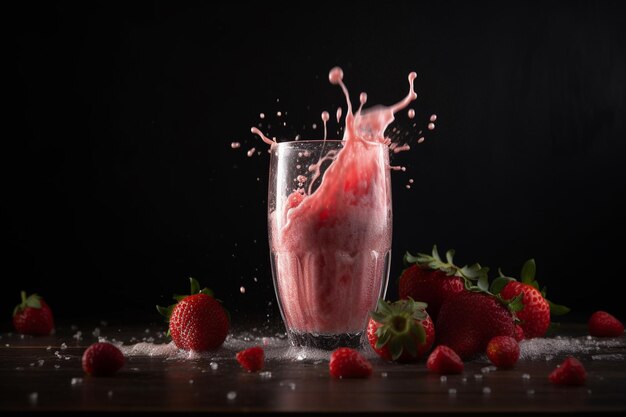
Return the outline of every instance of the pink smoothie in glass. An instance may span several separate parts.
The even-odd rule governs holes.
[[[362,112],[367,96],[362,92],[359,110],[353,114],[341,70],[335,67],[329,74],[330,83],[341,85],[347,100],[343,147],[322,157],[333,160],[323,174],[318,188],[308,193],[301,188],[288,196],[277,196],[276,208],[269,213],[270,244],[277,295],[287,329],[291,332],[316,335],[361,334],[366,326],[369,314],[386,290],[391,246],[392,212],[389,154],[390,140],[384,136],[385,129],[394,119],[394,113],[404,108],[417,97],[413,89],[414,72],[409,75],[410,92],[401,102],[389,107],[378,106]],[[322,164],[318,161],[311,167],[313,172]],[[326,112],[323,116],[324,123],[329,118]],[[273,142],[261,135],[267,143]],[[314,174],[309,183],[316,179]]]

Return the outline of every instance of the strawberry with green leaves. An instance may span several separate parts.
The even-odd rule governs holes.
[[[460,267],[454,264],[453,259],[455,254],[455,250],[447,250],[445,262],[440,256],[435,244],[431,254],[420,253],[416,256],[406,253],[404,259],[405,264],[409,265],[402,273],[398,281],[400,299],[410,298],[424,302],[428,305],[427,310],[433,321],[436,321],[440,308],[447,298],[475,284],[480,279],[485,283],[489,269],[482,267],[478,264]]]
[[[401,300],[391,303],[379,299],[377,310],[371,314],[367,329],[368,340],[374,351],[384,359],[402,362],[409,362],[417,360],[425,356],[434,343],[435,335],[434,325],[427,312],[425,303],[417,302],[410,298],[406,300]]]
[[[494,280],[491,286],[491,293],[498,294],[505,300],[510,300],[522,294],[522,302],[525,306],[515,314],[520,321],[519,325],[523,328],[524,337],[528,338],[541,337],[545,335],[550,325],[551,315],[560,315],[568,313],[570,309],[564,306],[555,304],[546,299],[546,287],[539,291],[539,285],[535,278],[536,270],[536,264],[533,258],[524,263],[520,274],[521,282],[506,276],[500,271],[500,276]]]
[[[14,308],[13,315],[13,323],[16,331],[21,334],[34,335],[48,335],[54,330],[54,320],[52,312],[50,308],[43,299],[43,298],[36,294],[28,296],[25,291],[21,291],[21,303]]]
[[[228,314],[219,301],[213,298],[213,292],[207,288],[201,289],[197,280],[190,278],[191,286],[191,295],[175,295],[174,298],[178,303],[165,307],[157,306],[157,310],[164,316],[169,323],[169,333],[177,347],[186,350],[199,351],[214,350],[222,345],[228,333],[230,324]]]

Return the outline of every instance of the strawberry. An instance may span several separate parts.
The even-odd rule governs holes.
[[[264,351],[260,346],[255,346],[239,352],[236,355],[236,359],[242,367],[249,372],[256,372],[264,368]]]
[[[584,384],[586,379],[586,370],[580,361],[573,357],[568,357],[566,360],[549,374],[549,380],[553,383],[559,385],[579,386]]]
[[[510,300],[522,294],[523,309],[516,313],[526,338],[541,337],[545,335],[550,325],[550,315],[561,315],[568,312],[569,308],[552,303],[545,298],[546,290],[540,291],[538,282],[535,279],[536,264],[534,260],[530,259],[523,266],[520,276],[523,281],[519,282],[512,278],[504,276],[500,270],[500,277],[496,278],[492,284],[491,290],[494,294],[498,294],[505,300]]]
[[[610,314],[604,311],[598,311],[593,313],[588,322],[589,332],[590,336],[603,337],[616,337],[621,335],[624,331],[624,325],[616,318]]]
[[[378,355],[387,360],[396,360],[400,362],[411,362],[423,357],[432,347],[435,337],[435,331],[433,323],[425,309],[427,305],[410,299],[402,300],[391,303],[379,299],[377,311],[371,313],[367,329],[368,340],[373,349]]]
[[[332,352],[329,365],[329,371],[331,376],[335,378],[366,378],[370,376],[372,372],[372,364],[357,351],[351,348],[341,347]]]
[[[448,298],[441,308],[436,325],[437,337],[437,343],[451,347],[463,360],[484,352],[489,341],[496,336],[515,336],[514,318],[510,310],[514,311],[519,308],[519,304],[511,304],[507,307],[501,300],[488,293],[473,290],[460,292]],[[479,284],[484,288],[486,283]]]
[[[515,327],[515,340],[519,342],[525,339],[524,331],[522,327],[518,324],[516,324]]]
[[[99,342],[88,347],[83,354],[82,359],[82,366],[85,373],[95,376],[109,376],[113,374],[123,367],[124,363],[124,356],[120,349],[110,343]]]
[[[458,374],[462,373],[464,369],[464,365],[460,357],[454,350],[444,345],[438,345],[428,357],[426,366],[430,371],[442,374]]]
[[[449,296],[462,291],[466,285],[470,285],[479,278],[487,274],[489,268],[482,268],[478,263],[471,266],[458,267],[453,263],[454,249],[446,252],[446,261],[442,261],[435,244],[431,255],[420,253],[416,256],[406,253],[404,259],[405,264],[410,265],[402,272],[398,282],[400,299],[412,298],[424,302],[428,305],[427,310],[433,321],[436,321],[440,307]]]
[[[179,296],[173,296],[177,303],[166,307],[157,306],[157,310],[164,316],[169,323],[169,331],[168,331],[177,347],[186,350],[200,351],[213,350],[221,346],[229,332],[229,317],[219,301],[214,298],[211,290],[207,288],[200,290],[200,284],[194,279],[190,277],[191,287],[191,295]]]
[[[21,291],[21,296],[22,302],[16,306],[13,312],[13,322],[15,329],[18,333],[32,335],[49,335],[54,328],[54,321],[52,311],[43,299],[36,294],[27,296],[25,291]]]
[[[519,358],[520,354],[520,348],[515,338],[507,336],[496,336],[489,341],[486,351],[487,356],[491,362],[499,368],[507,369],[513,367]]]

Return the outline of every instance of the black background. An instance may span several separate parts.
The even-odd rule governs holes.
[[[436,130],[418,147],[406,115],[398,115],[397,127],[411,133],[413,149],[393,158],[408,171],[393,174],[394,210],[393,264],[388,295],[395,298],[403,251],[429,251],[434,242],[444,249],[455,247],[460,264],[477,261],[514,275],[527,257],[537,259],[539,283],[548,286],[550,299],[573,307],[579,319],[600,308],[624,317],[623,297],[614,285],[624,280],[622,249],[625,183],[626,26],[619,2],[445,2],[350,3],[345,5],[303,4],[187,4],[27,3],[4,14],[11,23],[11,46],[5,65],[11,70],[7,135],[3,135],[3,207],[7,226],[0,305],[7,319],[23,288],[44,295],[60,320],[75,321],[86,317],[157,320],[154,304],[168,302],[165,295],[186,290],[189,275],[214,289],[238,322],[277,315],[269,266],[266,221],[268,154],[247,158],[246,149],[266,147],[248,132],[263,111],[274,126],[269,132],[281,138],[321,138],[321,131],[311,129],[322,111],[345,105],[339,90],[326,81],[329,68],[341,65],[354,102],[364,89],[371,103],[390,104],[406,94],[408,72],[417,71],[417,121],[422,127],[433,112],[439,116]],[[411,191],[404,187],[410,177],[416,180]],[[243,144],[237,151],[229,146],[234,140]],[[277,110],[289,113],[279,120]]]

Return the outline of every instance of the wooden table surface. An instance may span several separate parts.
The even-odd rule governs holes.
[[[73,339],[76,329],[60,327],[54,336],[37,338],[5,333],[0,335],[0,413],[49,411],[63,413],[69,411],[132,412],[153,411],[177,413],[191,411],[261,412],[278,411],[408,411],[422,414],[448,412],[626,412],[626,337],[619,337],[612,346],[576,355],[587,366],[588,381],[583,387],[558,387],[549,383],[547,375],[565,356],[521,360],[514,369],[485,372],[485,359],[468,362],[463,375],[448,376],[446,381],[426,370],[424,363],[401,365],[373,359],[374,373],[371,378],[362,380],[336,380],[329,377],[327,360],[288,360],[276,358],[267,360],[266,369],[272,376],[247,373],[241,370],[229,351],[189,359],[140,356],[127,357],[126,366],[114,377],[100,378],[85,376],[81,368],[80,358],[85,347],[97,340],[88,330],[83,330],[82,340]],[[126,343],[155,335],[155,328],[102,328],[103,335]],[[584,337],[586,330],[581,324],[562,327],[558,333]],[[213,361],[219,365],[216,371],[210,367]],[[156,342],[166,342],[165,338],[157,338]]]

